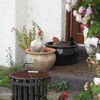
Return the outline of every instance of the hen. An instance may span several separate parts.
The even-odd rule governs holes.
[[[59,97],[58,100],[67,100],[68,99],[68,95],[65,91],[64,94]]]
[[[53,37],[53,44],[51,45],[55,46],[59,45],[61,41],[57,38],[55,37]]]
[[[96,48],[98,48],[100,45],[100,40],[96,37],[93,36],[92,38],[87,37],[88,29],[85,25],[84,28],[84,32],[83,30],[84,40],[84,44],[87,52],[90,57],[94,52],[95,54]]]
[[[42,31],[41,28],[37,34],[36,32],[35,41],[34,39],[31,43],[31,52],[40,52],[42,50],[43,46],[43,44],[40,38],[41,33],[42,35]]]

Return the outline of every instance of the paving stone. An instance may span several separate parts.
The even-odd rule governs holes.
[[[2,87],[0,87],[0,99],[9,100],[11,100],[12,94],[11,89],[6,88]]]

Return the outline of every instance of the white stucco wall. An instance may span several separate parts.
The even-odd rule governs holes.
[[[24,61],[24,55],[20,48],[17,47],[16,42],[15,34],[12,34],[10,31],[10,30],[12,27],[16,27],[17,29],[22,30],[23,25],[26,25],[29,30],[32,26],[32,20],[34,20],[42,29],[44,33],[44,37],[43,39],[44,43],[50,41],[52,41],[52,37],[55,36],[59,38],[60,40],[64,40],[65,39],[65,35],[66,15],[65,4],[65,0],[2,0],[4,1],[0,1],[0,12],[2,16],[0,16],[1,23],[0,24],[0,29],[1,27],[0,33],[0,37],[2,37],[2,39],[0,41],[0,48],[1,46],[0,53],[0,60],[0,65],[6,65],[7,67],[6,60],[6,51],[9,46],[11,46],[13,53],[13,59],[16,64],[22,64]]]
[[[8,54],[6,50],[8,50],[8,47],[11,47],[12,51],[12,55],[14,62],[15,60],[15,34],[11,32],[12,27],[16,26],[15,25],[15,0],[0,0],[0,66],[4,65],[2,66],[8,66],[7,59],[6,55]]]
[[[15,29],[16,28],[20,31],[22,31],[23,25],[27,26],[27,22],[26,24],[27,20],[26,22],[27,13],[26,15],[27,11],[27,0],[16,0],[16,6],[15,4],[16,8],[16,16],[15,14],[16,18],[16,22],[15,20],[16,25]],[[25,58],[25,54],[22,50],[22,49],[17,46],[17,39],[16,37],[16,41],[15,54],[15,64],[19,65],[24,63],[24,58],[25,60],[24,56]]]
[[[26,19],[28,27],[30,27],[31,23],[31,20],[33,20],[41,27],[44,32],[44,43],[52,40],[52,37],[55,36],[59,38],[60,40],[64,37],[62,37],[63,35],[61,34],[65,34],[65,19],[66,21],[65,16],[66,16],[65,12],[66,14],[65,5],[65,0],[29,0],[31,1],[27,1],[27,19]]]

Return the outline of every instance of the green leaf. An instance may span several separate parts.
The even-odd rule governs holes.
[[[97,0],[97,3],[100,4],[100,0]]]
[[[35,38],[36,30],[36,26],[38,30],[41,29],[38,24],[37,24],[33,21],[32,20],[33,28],[28,31],[30,32],[27,32],[26,26],[23,26],[23,28],[21,32],[19,31],[18,30],[18,29],[13,28],[13,29],[16,33],[17,38],[18,42],[17,43],[20,48],[22,48],[23,51],[26,51],[24,50],[29,48],[31,43]],[[43,35],[41,35],[41,41],[43,39]]]
[[[97,34],[98,32],[98,28],[95,28],[94,30],[94,34]]]
[[[64,81],[62,81],[58,83],[53,85],[50,85],[50,88],[52,88],[60,90],[64,90],[68,89],[68,82]]]

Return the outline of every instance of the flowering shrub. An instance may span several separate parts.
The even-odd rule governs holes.
[[[73,0],[67,0],[66,4],[67,2],[66,9],[68,11],[72,11],[68,9],[75,8],[74,12],[73,13],[76,18],[76,21],[83,24],[87,25],[88,29],[89,27],[89,32],[88,36],[91,37],[95,34],[96,34],[100,33],[100,6],[99,8],[100,4],[100,0],[75,0],[76,2],[76,4],[73,4],[76,6],[72,6],[71,2],[75,1]],[[68,6],[69,5],[71,6]]]
[[[87,82],[86,82],[84,86],[84,88],[86,92],[89,91],[89,87],[92,87],[91,88],[92,93],[91,91],[91,93],[95,99],[96,100],[100,100],[100,86],[97,85],[92,82],[91,83]],[[90,85],[91,86],[89,86],[89,85]]]
[[[69,13],[71,10],[71,9],[75,7],[77,3],[78,0],[66,0],[66,9]]]
[[[100,53],[97,53],[95,54],[90,57],[88,57],[86,61],[87,61],[89,68],[91,68],[95,69],[96,73],[96,76],[99,77],[100,77]]]
[[[100,100],[100,54],[98,50],[97,49],[97,53],[93,55],[92,56],[87,58],[87,61],[89,68],[93,68],[96,72],[96,77],[94,78],[92,83],[90,84],[93,96],[95,96],[93,97],[97,99],[95,100]],[[88,90],[88,84],[90,83],[86,82],[85,86],[84,84],[84,89],[87,90]],[[94,83],[93,84],[93,82],[94,82]]]
[[[21,33],[18,29],[13,28],[11,31],[12,33],[14,29],[14,31],[15,31],[17,36],[18,42],[17,43],[20,48],[22,48],[23,52],[24,51],[29,48],[30,48],[30,46],[31,42],[35,39],[36,29],[38,29],[38,31],[42,31],[40,27],[39,28],[39,24],[38,26],[34,21],[32,21],[33,27],[33,29],[30,29],[29,32],[27,31],[26,26],[23,26],[23,29]],[[41,40],[43,38],[43,34],[41,34]]]

